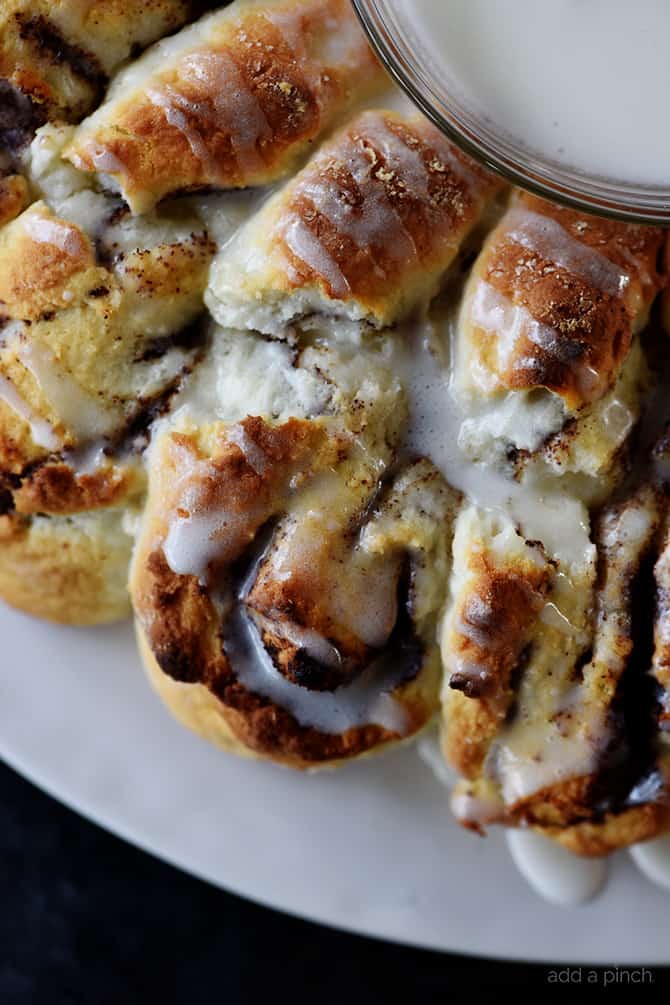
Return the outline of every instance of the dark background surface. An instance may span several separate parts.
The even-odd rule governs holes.
[[[0,763],[0,1005],[60,1005],[66,1003],[93,1005],[236,1003],[308,1001],[320,1005],[406,1001],[447,1002],[455,994],[469,1002],[498,1002],[507,991],[518,1001],[581,1001],[601,997],[611,1000],[624,989],[629,1002],[669,997],[670,971],[653,970],[653,985],[604,988],[604,972],[600,970],[598,988],[586,988],[586,968],[582,968],[582,981],[557,987],[549,982],[550,966],[523,966],[413,950],[345,934],[261,908],[184,874],[112,836],[52,800]]]

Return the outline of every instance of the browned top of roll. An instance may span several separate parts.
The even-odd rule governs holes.
[[[571,408],[599,399],[611,385],[630,349],[632,334],[644,324],[650,305],[663,284],[658,268],[664,237],[662,230],[591,217],[526,194],[516,194],[507,213],[490,238],[474,270],[466,321],[476,351],[497,387],[512,389],[547,388],[562,396]]]
[[[205,187],[236,188],[265,184],[285,173],[301,150],[322,131],[350,98],[354,88],[360,97],[381,74],[347,0],[282,0],[276,4],[238,3],[200,22],[203,31],[196,35],[191,28],[165,46],[163,59],[125,89],[119,84],[112,96],[80,129],[70,149],[70,158],[81,169],[102,171],[116,177],[133,212],[142,212],[171,192]],[[342,44],[333,45],[336,32]]]
[[[392,113],[367,112],[358,118],[317,158],[298,180],[283,214],[287,220],[298,220],[329,261],[335,264],[351,295],[365,300],[378,296],[397,280],[413,284],[408,268],[431,268],[456,251],[464,235],[478,215],[484,198],[498,186],[491,176],[454,147],[422,115],[407,119]],[[294,254],[294,246],[284,233],[284,247],[291,264],[292,282],[296,287],[315,280],[325,281],[330,296],[343,295],[331,275],[320,272],[313,261],[306,261]]]

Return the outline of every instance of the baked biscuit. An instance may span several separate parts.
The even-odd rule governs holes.
[[[160,694],[181,720],[212,741],[235,751],[299,767],[314,767],[361,755],[417,732],[436,712],[439,690],[439,654],[433,641],[448,558],[449,528],[458,499],[429,461],[417,461],[383,487],[404,411],[400,388],[370,356],[361,369],[359,355],[347,363],[330,349],[303,349],[290,370],[306,370],[326,392],[309,394],[316,413],[306,416],[295,395],[292,408],[281,385],[293,379],[291,372],[271,374],[271,401],[282,404],[274,416],[249,416],[239,421],[196,426],[188,404],[173,419],[184,431],[165,431],[152,448],[147,509],[133,562],[131,588],[141,646],[151,676]],[[295,351],[284,345],[278,352],[289,355]]]
[[[652,304],[663,282],[657,268],[664,238],[661,231],[586,216],[517,191],[505,216],[486,242],[469,278],[459,319],[453,387],[467,415],[460,435],[463,448],[475,460],[525,467],[531,457],[553,474],[585,474],[600,481],[608,474],[639,415],[639,396],[646,379],[645,363],[636,336],[647,323]]]
[[[214,247],[197,217],[174,220],[125,235],[116,204],[85,188],[75,191],[67,175],[47,182],[45,174],[32,176],[65,215],[54,211],[43,199],[33,203],[0,231],[0,285],[1,341],[0,467],[18,476],[26,466],[53,454],[76,450],[98,442],[101,447],[119,439],[174,383],[193,358],[195,333],[190,327],[200,313],[207,269]],[[35,147],[59,132],[47,126],[47,135],[36,138]],[[165,229],[173,235],[173,241],[165,241]]]
[[[32,190],[43,196],[0,229],[0,487],[6,511],[12,515],[12,547],[4,548],[0,560],[0,589],[8,601],[27,608],[33,593],[36,614],[52,601],[37,595],[44,588],[39,578],[18,589],[13,572],[36,559],[34,523],[54,563],[60,553],[66,559],[60,588],[78,590],[95,572],[86,570],[92,554],[110,555],[111,593],[115,599],[121,552],[129,560],[130,538],[119,530],[121,519],[94,518],[97,511],[137,505],[146,484],[140,456],[153,418],[167,407],[171,396],[199,354],[201,298],[214,245],[198,218],[192,213],[146,219],[141,227],[128,228],[116,202],[86,186],[88,182],[59,157],[70,128],[48,125],[40,130],[25,162]],[[78,618],[81,605],[95,618],[93,600],[60,593],[60,615]],[[128,602],[107,601],[102,589],[99,608],[104,621],[128,611]],[[90,534],[74,533],[73,517],[86,518]],[[105,558],[95,575],[104,578]],[[83,542],[79,554],[72,542]]]
[[[238,0],[161,43],[119,76],[101,107],[79,128],[67,153],[78,168],[103,173],[107,184],[114,183],[134,213],[144,212],[170,193],[213,187],[225,189],[265,185],[286,174],[310,145],[356,97],[360,101],[383,77],[347,0]]]
[[[451,144],[422,116],[370,110],[357,117],[318,152],[309,164],[251,220],[213,264],[206,300],[212,315],[223,325],[281,335],[291,323],[317,314],[367,323],[379,329],[395,323],[421,301],[435,293],[439,283],[456,258],[462,245],[501,185]]]
[[[663,491],[645,484],[625,500],[606,509],[596,521],[597,575],[592,559],[579,570],[546,555],[549,565],[533,564],[524,569],[518,556],[519,544],[502,548],[502,560],[493,557],[495,536],[472,532],[473,516],[464,517],[456,532],[453,601],[443,642],[445,665],[445,748],[451,761],[468,780],[457,786],[453,807],[463,823],[478,830],[492,821],[531,826],[581,855],[600,855],[661,833],[670,821],[668,760],[659,747],[658,706],[651,679],[654,625],[654,595],[658,595],[656,668],[659,677],[665,608],[662,592],[653,585],[653,566],[667,503]],[[495,613],[503,602],[514,612],[510,619]],[[473,662],[465,676],[459,668],[465,658]],[[525,542],[526,551],[543,547],[536,542]],[[663,578],[663,561],[657,564],[657,580]],[[505,588],[495,585],[504,574]]]
[[[83,116],[103,95],[109,77],[123,61],[157,38],[180,27],[196,5],[184,0],[13,0],[4,0],[0,12],[0,145],[18,148],[29,139],[34,130],[48,120],[59,118],[74,121]]]

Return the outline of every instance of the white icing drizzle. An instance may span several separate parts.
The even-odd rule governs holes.
[[[280,625],[268,622],[268,626],[276,630],[289,642],[303,650],[314,660],[324,666],[336,669],[341,666],[341,657],[337,649],[315,630],[302,627],[287,621],[282,621]],[[257,619],[264,624],[264,619]]]
[[[425,322],[413,327],[407,324],[398,334],[393,364],[404,383],[410,402],[410,421],[405,440],[407,449],[433,460],[450,484],[483,508],[502,511],[518,524],[527,540],[542,540],[548,550],[560,561],[569,564],[582,562],[589,539],[588,515],[581,503],[567,496],[558,488],[529,489],[491,468],[472,463],[461,451],[457,437],[464,417],[461,407],[450,391],[449,378],[434,325]]]
[[[340,298],[345,298],[350,291],[350,286],[348,281],[337,263],[320,240],[298,216],[294,216],[290,220],[283,231],[283,237],[287,246],[293,254],[309,268],[326,280],[335,295]]]
[[[36,212],[30,212],[24,215],[22,222],[24,231],[34,240],[39,243],[49,244],[57,247],[70,257],[78,257],[82,252],[82,238],[78,231],[71,225],[45,216]]]
[[[258,149],[259,143],[272,138],[272,131],[259,102],[245,81],[233,59],[223,50],[209,52],[204,50],[187,54],[180,60],[179,69],[181,78],[212,81],[214,116],[205,104],[192,102],[176,88],[162,82],[157,86],[148,86],[145,93],[148,99],[163,110],[168,124],[177,129],[184,135],[194,155],[214,179],[220,176],[220,168],[197,126],[197,122],[215,121],[217,131],[227,132],[240,169],[247,174],[263,169],[263,162]]]
[[[241,529],[249,515],[236,514],[230,509],[199,510],[199,489],[197,484],[186,488],[180,500],[180,508],[189,513],[187,517],[177,514],[171,521],[163,546],[165,557],[170,567],[175,574],[196,576],[204,586],[207,582],[208,567],[217,554],[225,552],[238,537]]]
[[[544,899],[562,906],[574,906],[592,899],[602,889],[607,877],[607,865],[604,860],[580,858],[558,844],[530,830],[510,830],[507,834],[507,841],[511,855],[518,869],[533,889]]]
[[[418,150],[414,150],[402,141],[388,126],[383,116],[372,113],[366,118],[365,133],[380,147],[385,159],[394,170],[398,172],[406,185],[424,198],[429,197],[429,174],[422,156]],[[483,183],[482,178],[459,157],[453,147],[440,137],[438,153],[439,161],[450,170],[466,187],[473,195],[482,191]]]
[[[63,371],[50,351],[43,345],[29,339],[18,341],[16,349],[17,357],[33,376],[60,419],[80,441],[108,435],[118,426],[118,419],[116,415],[101,406],[70,377]]]
[[[236,63],[227,52],[221,50],[211,53],[203,52],[188,56],[183,62],[183,69],[199,79],[211,75],[216,78],[214,105],[217,126],[229,132],[232,146],[241,169],[249,174],[263,168],[263,162],[258,149],[260,143],[272,139],[273,133],[257,97],[253,93],[245,81]]]
[[[315,209],[330,222],[338,234],[348,237],[360,249],[371,255],[374,248],[383,248],[384,253],[396,261],[408,263],[418,261],[418,251],[414,239],[388,196],[382,171],[375,173],[375,156],[368,156],[368,143],[375,143],[387,163],[384,170],[392,172],[405,190],[424,200],[429,198],[429,173],[420,152],[411,148],[387,126],[382,113],[371,112],[363,117],[359,136],[342,140],[336,154],[337,160],[344,164],[364,196],[363,206],[354,207],[347,201],[336,182],[320,170],[319,161],[294,188],[294,196],[305,196]],[[294,211],[281,224],[283,237],[291,251],[316,273],[328,281],[336,295],[343,297],[349,290],[349,284],[318,236],[308,229]],[[481,186],[479,180],[445,147],[443,152],[450,167],[473,189]],[[381,277],[385,274],[382,266],[376,260],[373,264]]]
[[[509,239],[582,279],[591,286],[613,296],[622,296],[630,282],[630,275],[621,269],[604,254],[573,237],[558,221],[517,205],[508,212],[503,221],[504,232]]]
[[[301,725],[335,735],[355,727],[375,723],[403,737],[410,728],[407,712],[391,693],[404,679],[405,667],[384,655],[364,669],[353,682],[330,692],[312,692],[284,678],[275,668],[263,645],[254,621],[264,622],[254,612],[246,613],[244,601],[258,573],[258,562],[252,569],[232,605],[223,601],[225,646],[238,680],[251,691],[266,697],[291,713]],[[210,565],[215,556],[225,560],[226,551],[235,550],[246,529],[258,525],[252,508],[240,514],[227,508],[224,500],[214,506],[202,507],[201,486],[208,482],[208,462],[185,462],[179,466],[184,484],[176,486],[177,503],[162,547],[170,568],[180,574],[196,575],[203,585],[211,586]],[[372,581],[366,584],[372,594],[375,590],[384,594],[361,606],[346,590],[346,583],[336,583],[329,601],[335,618],[346,622],[372,645],[387,638],[388,610],[378,610],[376,602],[396,604],[392,581],[389,590],[376,574],[376,562]],[[339,531],[342,521],[337,493],[329,488],[329,473],[325,473],[319,486],[307,489],[301,499],[299,529],[312,522],[326,534]],[[276,628],[327,665],[340,664],[338,651],[315,632],[282,622]],[[250,465],[257,470],[269,463],[256,444],[250,442],[242,426],[232,426],[227,437],[242,449]],[[289,534],[285,539],[290,548],[290,570],[311,559],[310,545],[319,547],[320,539],[310,533],[297,544]],[[280,544],[273,553],[273,568],[281,579],[283,550]],[[317,511],[314,504],[324,498],[331,505]],[[303,544],[309,545],[305,554],[300,549]],[[383,627],[384,639],[376,638]],[[365,556],[360,556],[365,571]]]
[[[420,152],[409,147],[390,129],[383,114],[371,112],[364,116],[363,125],[364,136],[370,139],[381,152],[387,164],[400,178],[406,188],[423,198],[429,198],[429,182],[430,176]]]
[[[650,881],[670,892],[670,833],[654,840],[636,845],[630,849],[630,853],[636,865]]]
[[[336,183],[326,175],[318,175],[313,171],[296,188],[296,194],[304,194],[310,199],[315,209],[328,220],[338,232],[351,239],[358,248],[369,253],[374,245],[384,245],[384,251],[397,260],[414,260],[417,254],[416,246],[410,233],[404,226],[401,219],[389,200],[383,183],[372,176],[372,164],[358,144],[349,138],[341,153],[341,157],[365,198],[362,206],[354,208],[343,198],[343,194]],[[381,276],[385,274],[376,262]]]
[[[465,789],[457,788],[450,801],[451,810],[456,819],[465,824],[474,824],[483,829],[490,824],[499,821],[502,808],[501,803],[498,799],[474,794]]]
[[[546,721],[540,721],[522,725],[517,729],[512,729],[502,742],[494,745],[490,754],[495,760],[495,769],[500,782],[504,802],[508,805],[514,805],[546,787],[553,786],[564,780],[591,775],[594,768],[595,754],[588,730],[565,737],[554,724]]]
[[[469,315],[472,323],[488,334],[496,337],[497,372],[507,369],[518,339],[523,334],[527,333],[532,340],[538,342],[537,338],[532,339],[532,333],[539,324],[524,307],[515,305],[486,282],[478,282],[469,303]],[[495,375],[488,372],[482,374],[478,367],[473,369],[473,380],[486,393],[498,384]],[[548,328],[543,335],[543,341],[552,333]]]
[[[317,729],[322,733],[337,735],[350,729],[370,724],[376,724],[401,736],[408,732],[409,724],[406,712],[390,693],[397,684],[393,674],[377,663],[372,664],[350,684],[342,686],[331,692],[315,692],[289,681],[277,671],[265,650],[256,631],[243,613],[239,604],[235,604],[230,621],[227,625],[224,645],[238,680],[251,691],[269,699],[276,705],[289,711],[300,725]]]
[[[305,42],[300,27],[300,15],[289,9],[274,9],[268,5],[262,13],[263,18],[275,27],[296,61],[303,70],[307,71],[307,77],[311,76],[313,72],[313,67],[305,46]]]
[[[327,596],[323,601],[323,607],[334,623],[342,626],[367,646],[377,650],[385,645],[397,617],[396,581],[397,564],[394,558],[374,560],[360,548],[348,546],[346,542],[346,517],[355,515],[342,504],[342,514],[337,514],[337,502],[341,497],[336,483],[330,488],[327,480],[321,478],[319,491],[328,502],[316,508],[309,503],[315,501],[310,493],[306,504],[301,500],[291,519],[289,526],[284,528],[278,544],[270,549],[264,573],[279,583],[303,574],[319,584]],[[289,631],[298,629],[287,619],[277,625],[282,634],[286,623]],[[331,498],[336,504],[327,505]]]
[[[117,173],[121,173],[125,170],[125,166],[121,160],[110,150],[95,143],[90,143],[87,148],[87,152],[96,171],[112,174]],[[79,154],[73,153],[72,156],[73,163],[83,169],[85,166]]]
[[[455,433],[461,425],[463,414],[456,400],[449,394],[449,376],[434,329],[429,323],[413,327],[407,326],[400,334],[395,365],[410,393],[411,419],[406,447],[429,457],[440,467],[448,481],[485,509],[501,510],[517,521],[526,537],[543,541],[549,552],[557,556],[562,563],[585,563],[590,545],[587,513],[581,505],[557,492],[542,493],[511,482],[490,469],[484,469],[467,460],[459,450]],[[546,721],[539,724],[535,747],[542,759],[535,761],[529,751],[533,744],[533,729],[516,737],[506,737],[513,742],[498,747],[496,754],[506,799],[511,803],[565,777],[592,773],[594,749],[590,738],[599,733],[599,723],[591,722],[588,729],[574,736],[556,735],[547,739]],[[554,903],[568,905],[581,903],[596,895],[606,880],[607,864],[604,860],[582,859],[537,834],[524,830],[508,832],[510,851],[519,870],[537,893]],[[633,848],[631,854],[638,865],[653,881],[670,888],[670,836]],[[452,798],[452,809],[457,818],[485,825],[500,817],[502,804],[475,796],[462,787]],[[553,599],[546,603],[539,617],[550,627],[572,638],[580,634]],[[421,743],[432,747],[427,754],[424,746],[420,753],[447,788],[453,787],[453,776],[432,736]],[[581,703],[580,687],[563,695],[562,706],[566,708]],[[561,572],[558,577],[566,580],[563,589],[570,589],[569,579]]]
[[[67,452],[63,458],[77,475],[90,475],[98,471],[108,463],[109,459],[105,451],[105,440],[94,440],[93,442],[79,449]]]
[[[307,197],[315,209],[328,220],[339,234],[349,237],[358,248],[372,254],[373,247],[383,247],[385,253],[398,261],[414,261],[417,257],[417,250],[413,239],[389,199],[383,181],[372,174],[373,164],[358,141],[348,137],[338,152],[338,160],[346,164],[348,170],[363,194],[364,201],[361,207],[353,207],[345,199],[336,182],[324,174],[319,174],[319,164],[308,170],[307,176],[295,186],[294,195]],[[316,273],[327,280],[337,295],[342,296],[349,290],[349,284],[323,243],[316,234],[307,227],[295,212],[291,212],[281,226],[284,238],[295,255],[295,237],[289,239],[297,225],[300,229],[302,253],[297,256]],[[383,268],[375,260],[375,268],[381,277],[385,275]],[[309,232],[309,241],[302,232]],[[330,281],[337,276],[337,284]]]
[[[619,443],[623,443],[627,437],[633,426],[635,421],[635,416],[627,405],[617,398],[613,398],[603,411],[602,416],[602,421],[604,426],[608,431],[612,439]]]
[[[332,66],[335,73],[357,64],[365,54],[366,40],[352,12],[343,6],[333,17],[331,4],[326,0],[320,4],[320,10],[314,5],[312,16],[320,18],[323,28],[319,39],[318,60],[307,49],[305,35],[301,29],[302,13],[299,7],[293,10],[287,4],[280,8],[267,5],[262,14],[279,32],[298,65],[314,90],[317,101],[322,105],[324,96],[323,79],[324,70]]]
[[[185,113],[184,106],[188,112],[194,110],[188,106],[191,104],[169,85],[164,84],[162,88],[147,88],[146,95],[150,102],[163,110],[167,123],[184,135],[195,157],[205,166],[209,168],[213,167],[213,160],[205,143],[197,128],[190,123]]]
[[[525,540],[542,541],[548,557],[555,559],[561,569],[588,577],[594,554],[586,508],[577,500],[565,494],[555,482],[529,486],[508,479],[494,469],[474,464],[461,454],[457,434],[463,420],[459,405],[449,392],[448,373],[440,359],[440,346],[434,329],[424,324],[413,331],[408,327],[395,361],[397,372],[404,376],[410,399],[410,423],[406,445],[409,449],[432,459],[452,486],[461,490],[480,510],[500,513],[517,528]],[[506,802],[512,803],[561,778],[591,773],[594,754],[593,742],[588,734],[562,735],[557,725],[554,734],[548,732],[544,713],[539,723],[522,721],[518,729],[507,733],[496,747],[496,768]],[[543,609],[544,619],[551,619],[550,627],[566,635],[577,656],[582,642],[579,632],[564,615],[560,598],[570,587],[569,578],[557,574],[549,601],[552,605]]]
[[[558,629],[564,634],[570,636],[578,636],[579,633],[568,617],[566,617],[554,602],[547,602],[544,606],[540,614],[540,620],[544,623]]]
[[[205,585],[207,576],[207,570],[215,548],[214,542],[224,528],[232,532],[231,524],[226,524],[218,512],[183,518],[178,518],[171,523],[163,548],[166,559],[173,572],[180,575],[196,575],[200,583]]]
[[[61,443],[50,424],[45,420],[38,417],[20,394],[12,382],[0,374],[0,399],[22,419],[30,426],[31,434],[35,444],[51,451],[59,449]]]
[[[523,335],[543,351],[571,369],[576,376],[579,389],[584,395],[588,395],[600,381],[596,370],[570,355],[557,331],[535,319],[525,307],[516,304],[484,281],[478,283],[470,300],[469,309],[472,322],[496,340],[497,369],[500,373],[509,367],[518,339]],[[498,384],[496,375],[473,367],[473,380],[484,392],[489,392]],[[523,357],[514,361],[514,369],[522,369],[533,364],[532,359]]]
[[[177,484],[171,489],[174,501],[167,532],[163,545],[164,554],[169,566],[176,574],[196,576],[202,585],[208,585],[209,565],[215,558],[225,562],[228,555],[236,553],[241,540],[250,543],[258,514],[252,505],[240,511],[222,501],[217,505],[203,504],[203,493],[217,477],[217,469],[207,460],[194,460],[190,453],[183,451],[178,469]],[[250,466],[255,470],[266,463],[259,447],[251,442],[241,425],[232,425],[227,431],[227,440],[239,446]],[[260,519],[268,517],[263,511]]]
[[[509,829],[505,834],[511,856],[520,873],[536,893],[544,899],[559,906],[574,906],[588,901],[598,894],[605,884],[608,873],[608,862],[604,859],[580,858],[554,842],[528,829]],[[457,819],[485,827],[500,816],[501,806],[495,800],[473,795],[464,787],[459,787],[450,800],[452,812]],[[670,888],[670,835],[657,841],[638,846],[630,851],[634,859],[652,880]],[[440,749],[436,733],[427,733],[418,740],[417,748],[420,756],[431,769],[436,777],[449,791],[457,780]],[[643,866],[639,861],[640,857],[647,860]]]

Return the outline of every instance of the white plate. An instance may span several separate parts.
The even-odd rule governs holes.
[[[129,626],[94,630],[55,628],[0,608],[0,635],[3,655],[0,673],[0,754],[14,767],[56,797],[112,831],[176,865],[225,888],[270,906],[356,932],[424,947],[516,959],[622,964],[669,964],[668,915],[670,899],[636,872],[627,854],[614,861],[609,887],[593,902],[576,909],[556,908],[539,900],[516,872],[500,833],[482,840],[463,832],[450,818],[446,794],[411,748],[331,773],[309,776],[227,757],[176,725],[151,692],[140,667]]]

